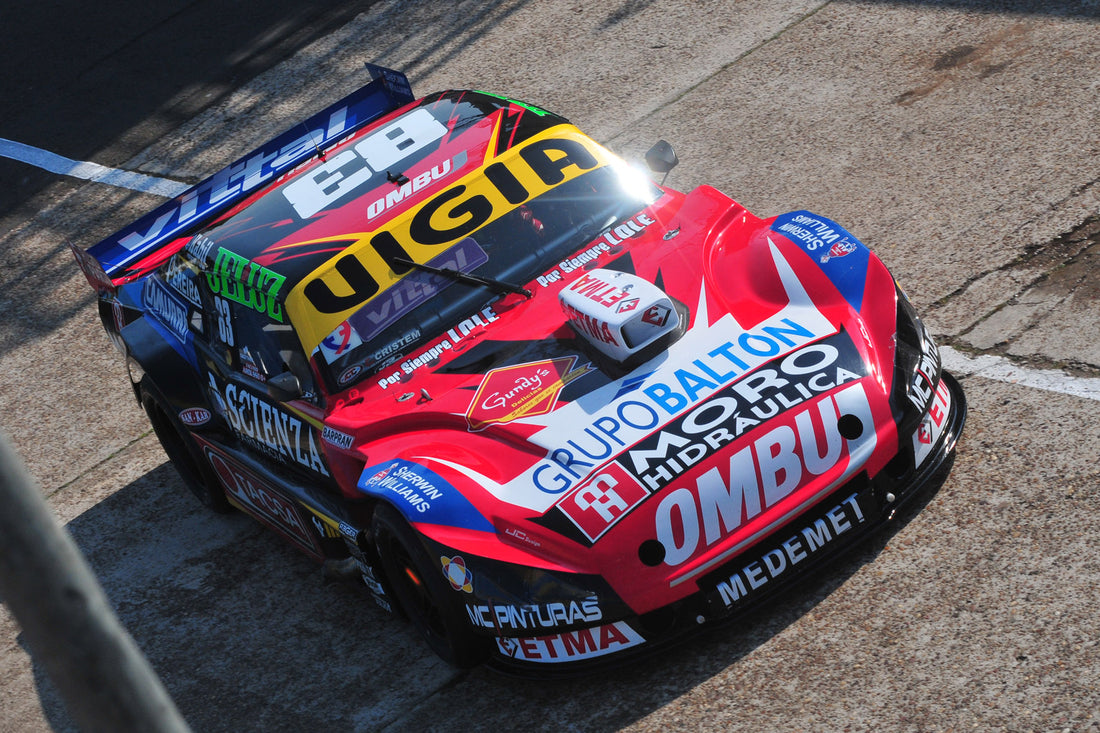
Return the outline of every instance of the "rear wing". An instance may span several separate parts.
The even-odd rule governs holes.
[[[87,250],[83,258],[73,246],[77,260],[93,287],[98,289],[124,275],[127,266],[155,252],[162,244],[178,236],[185,230],[200,225],[227,210],[257,188],[312,157],[346,135],[414,100],[408,80],[404,73],[371,64],[365,64],[372,78],[370,83],[261,146]]]
[[[112,279],[106,274],[101,263],[89,251],[85,251],[70,241],[67,243],[83,273],[92,287],[101,297],[106,293],[115,293],[116,289]]]

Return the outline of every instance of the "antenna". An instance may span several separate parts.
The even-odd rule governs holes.
[[[308,137],[316,152],[318,157],[322,162],[326,161],[325,153],[321,149],[315,140],[312,135],[312,131],[306,126],[304,120],[301,124],[305,130]]]

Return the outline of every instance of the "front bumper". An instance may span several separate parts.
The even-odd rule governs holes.
[[[546,678],[594,672],[658,650],[702,630],[735,622],[792,588],[825,563],[840,556],[896,517],[900,508],[921,496],[929,496],[942,485],[952,467],[955,448],[966,418],[967,408],[964,394],[955,379],[943,371],[941,382],[949,397],[949,407],[932,443],[920,446],[917,436],[899,436],[899,457],[872,479],[862,472],[832,493],[811,510],[797,517],[755,545],[698,579],[699,592],[656,611],[588,628],[529,637],[497,637],[489,666],[506,673]],[[912,452],[905,445],[910,439],[914,445]]]

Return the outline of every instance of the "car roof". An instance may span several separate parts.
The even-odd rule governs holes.
[[[394,267],[393,256],[425,262],[470,232],[462,227],[474,217],[468,210],[474,197],[496,217],[517,206],[525,195],[533,195],[540,182],[527,183],[516,161],[530,149],[578,145],[604,160],[605,152],[561,117],[535,107],[484,92],[448,91],[428,96],[389,115],[266,186],[189,239],[185,250],[205,271],[218,277],[231,277],[286,303],[307,353],[367,299],[391,286],[406,268]],[[551,160],[564,153],[552,152],[539,159]]]
[[[508,148],[566,120],[533,107],[486,93],[458,90],[433,94],[405,107],[362,130],[265,187],[192,236],[187,246],[205,271],[215,270],[220,249],[270,269],[285,278],[290,287],[347,247],[392,221],[399,213],[421,204],[459,174],[478,169]],[[384,159],[377,149],[403,133],[413,144]],[[428,115],[440,124],[429,130],[408,131],[410,117],[423,128]],[[418,132],[426,141],[414,139]]]

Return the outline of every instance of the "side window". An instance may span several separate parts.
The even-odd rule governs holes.
[[[265,383],[282,374],[289,372],[298,379],[303,398],[316,401],[315,381],[308,360],[304,355],[292,326],[273,321],[252,308],[221,296],[213,296],[215,321],[215,341],[223,347],[231,369],[259,382]]]

